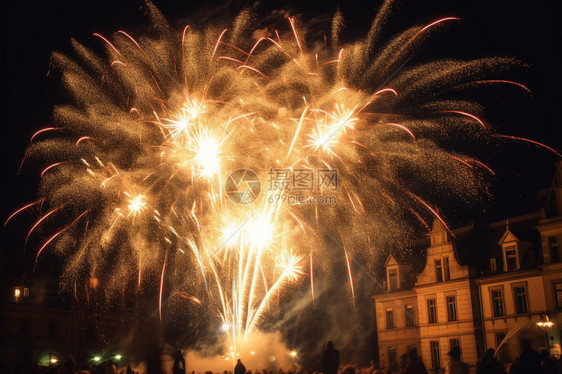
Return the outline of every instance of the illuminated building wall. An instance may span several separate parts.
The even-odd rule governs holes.
[[[549,348],[552,355],[560,355],[562,312],[562,196],[562,163],[558,161],[556,175],[550,188],[538,194],[543,200],[543,208],[535,212],[488,224],[474,224],[453,230],[452,235],[439,220],[435,221],[424,248],[425,266],[416,272],[405,265],[400,265],[391,254],[386,262],[385,291],[374,295],[379,343],[379,360],[381,367],[388,367],[395,358],[407,353],[409,347],[416,346],[427,368],[444,367],[449,359],[447,353],[455,344],[461,346],[462,360],[474,366],[487,348],[497,349],[496,357],[505,362],[513,361],[521,353],[521,340],[531,341],[531,347],[538,351]],[[402,312],[394,313],[396,325],[388,324],[389,310],[402,310],[406,304],[413,305],[415,326],[407,326],[399,319]],[[394,275],[398,271],[399,277],[416,276],[416,283],[404,283],[395,288]],[[544,326],[545,320],[552,326]]]

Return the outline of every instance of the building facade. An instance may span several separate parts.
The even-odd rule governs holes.
[[[378,326],[378,339],[380,362],[384,367],[398,367],[399,359],[413,347],[420,349],[420,329],[419,318],[417,310],[418,306],[416,292],[412,289],[413,281],[411,265],[400,263],[390,254],[385,263],[386,275],[386,280],[383,282],[388,292],[382,293],[375,297],[377,326]]]
[[[449,233],[441,221],[435,220],[430,235],[430,245],[427,249],[427,259],[424,269],[418,276],[414,288],[417,296],[420,326],[421,351],[420,355],[428,368],[436,369],[444,367],[447,361],[447,352],[457,346],[461,348],[462,360],[474,366],[483,350],[477,338],[481,335],[478,319],[474,317],[474,310],[478,310],[477,290],[470,280],[469,267],[461,263],[457,257],[454,244]]]
[[[411,266],[398,263],[393,255],[389,255],[385,264],[385,290],[373,296],[375,303],[380,366],[387,368],[397,364],[397,359],[408,352],[411,347],[416,347],[426,367],[438,371],[445,366],[448,360],[447,354],[455,345],[460,347],[463,361],[474,366],[487,348],[495,349],[497,358],[504,362],[514,361],[521,352],[521,343],[527,340],[536,351],[548,350],[553,355],[560,355],[562,315],[562,202],[562,162],[558,161],[555,177],[550,188],[540,193],[544,200],[543,208],[536,212],[488,224],[473,224],[449,232],[442,222],[436,219],[424,245],[425,263],[423,270],[413,271]]]
[[[10,369],[18,369],[29,372],[33,366],[38,364],[44,366],[61,365],[76,353],[77,329],[76,319],[73,312],[68,308],[48,306],[38,302],[31,294],[28,287],[13,287],[11,301],[0,303],[0,330],[2,334],[0,341],[0,371]]]
[[[543,284],[545,292],[546,310],[547,314],[554,324],[552,327],[547,327],[546,335],[549,340],[547,345],[554,353],[561,354],[562,331],[562,250],[561,246],[562,240],[562,161],[558,160],[556,174],[550,189],[545,191],[546,202],[543,216],[539,221],[537,228],[540,234],[542,253],[541,273],[543,280]]]

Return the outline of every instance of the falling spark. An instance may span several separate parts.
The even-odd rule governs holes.
[[[42,198],[34,202],[27,204],[24,206],[20,208],[15,211],[8,217],[4,223],[5,226],[13,217],[14,217],[20,213],[38,204],[40,204],[45,200]]]
[[[443,99],[447,92],[459,93],[463,87],[511,84],[529,90],[517,82],[495,79],[489,66],[512,67],[519,62],[505,57],[462,61],[440,60],[415,66],[409,61],[433,27],[459,18],[445,17],[422,27],[411,27],[386,43],[373,33],[349,45],[337,45],[339,28],[332,30],[334,45],[313,49],[290,16],[284,30],[275,30],[275,36],[245,40],[240,35],[251,35],[251,14],[243,11],[232,29],[183,27],[175,35],[155,6],[147,3],[152,24],[161,31],[156,39],[147,36],[137,39],[121,30],[112,37],[93,34],[106,44],[108,58],[95,57],[89,49],[73,41],[76,58],[53,54],[53,66],[70,77],[64,85],[77,104],[56,107],[56,125],[39,130],[32,136],[24,160],[42,160],[40,199],[17,210],[4,222],[37,205],[39,213],[26,238],[39,227],[48,232],[47,222],[59,222],[36,252],[36,261],[48,246],[54,246],[69,259],[65,276],[75,282],[103,268],[120,269],[106,277],[136,280],[139,291],[159,275],[158,311],[160,320],[165,314],[164,287],[176,282],[174,276],[185,271],[180,290],[169,294],[211,309],[226,328],[232,351],[258,326],[283,293],[300,284],[305,275],[310,278],[312,305],[316,309],[313,256],[327,248],[323,231],[348,232],[341,236],[353,302],[356,298],[350,261],[366,241],[373,257],[411,230],[405,216],[413,217],[415,230],[427,230],[430,217],[438,219],[448,228],[432,200],[407,186],[416,185],[416,191],[431,190],[435,184],[457,196],[472,200],[486,191],[479,179],[492,170],[472,156],[450,151],[467,139],[493,138],[490,128],[475,114],[476,104],[460,99]],[[224,186],[232,170],[251,169],[260,177],[261,192],[251,204],[236,204]],[[289,204],[280,198],[300,186],[296,174],[313,174],[313,182],[303,201]],[[332,193],[338,204],[310,204],[312,193]],[[282,177],[268,191],[264,176],[277,170],[286,171],[295,178]],[[245,202],[256,181],[244,179],[234,181]],[[110,257],[103,255],[113,250],[121,252],[116,264],[107,265]],[[333,190],[324,176],[336,171],[338,184]],[[559,155],[557,151],[541,143],[517,137],[502,136],[537,144]],[[79,229],[72,229],[87,214],[88,221]],[[415,177],[415,183],[401,179],[405,176]],[[467,121],[475,121],[480,126],[466,126]],[[195,271],[185,272],[187,261]]]
[[[346,249],[344,253],[345,255],[345,257],[347,268],[349,279],[350,288],[352,296],[353,305],[355,305],[355,293],[353,279],[348,254]]]

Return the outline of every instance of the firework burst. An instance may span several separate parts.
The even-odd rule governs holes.
[[[167,271],[173,267],[186,273],[184,281],[169,286],[173,291],[215,311],[235,347],[252,331],[275,302],[272,297],[307,274],[314,295],[313,258],[322,257],[325,235],[340,239],[353,293],[350,256],[368,257],[408,233],[412,220],[422,227],[439,214],[429,199],[435,192],[469,200],[485,191],[481,179],[491,169],[468,155],[454,152],[444,145],[454,139],[483,139],[491,135],[478,103],[448,97],[468,87],[513,83],[514,89],[527,89],[494,73],[516,65],[516,61],[502,57],[465,61],[442,60],[410,67],[410,57],[436,31],[459,19],[451,17],[409,28],[383,44],[379,37],[392,5],[386,1],[365,38],[348,45],[338,45],[342,14],[335,14],[330,44],[319,50],[309,50],[295,18],[288,18],[286,30],[268,30],[266,37],[252,39],[252,14],[244,10],[229,29],[188,27],[175,31],[150,2],[146,4],[154,28],[145,35],[132,36],[120,30],[110,38],[94,33],[108,49],[102,58],[74,40],[74,58],[55,53],[52,62],[73,102],[55,107],[53,121],[57,125],[36,132],[24,159],[42,164],[40,200],[21,209],[40,209],[41,213],[32,230],[54,216],[64,223],[45,239],[36,256],[39,263],[43,252],[57,247],[67,258],[66,279],[73,283],[87,277],[97,277],[108,290],[119,290],[133,278],[140,289],[149,278],[159,277],[161,309]],[[287,192],[286,179],[248,204],[236,204],[225,195],[224,182],[232,171],[246,168],[257,172],[263,184],[270,170],[335,170],[338,174],[337,204],[310,204],[311,195],[292,205],[270,196]],[[327,191],[317,185],[313,191],[321,195]]]

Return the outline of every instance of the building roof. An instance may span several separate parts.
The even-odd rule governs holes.
[[[490,258],[494,257],[500,266],[503,257],[501,244],[510,241],[515,241],[518,245],[522,267],[532,267],[537,265],[541,257],[541,250],[540,235],[536,228],[541,217],[541,211],[528,214],[490,223],[474,223],[458,230],[453,231],[456,237],[456,250],[460,259],[463,264],[467,264],[481,271],[486,271]]]

